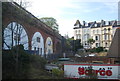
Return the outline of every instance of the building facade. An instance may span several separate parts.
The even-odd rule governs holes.
[[[84,48],[87,49],[92,48],[96,47],[95,48],[99,47],[103,47],[108,50],[110,45],[112,41],[112,39],[116,30],[116,28],[120,27],[119,26],[118,22],[119,24],[119,22],[115,20],[113,21],[106,21],[102,20],[99,22],[95,22],[97,21],[87,23],[84,21],[83,21],[82,25],[78,19],[74,25],[74,29],[73,27],[74,31],[74,36],[75,40],[77,39],[81,39],[81,42]],[[95,40],[95,41],[91,46],[88,42],[88,40],[91,39]]]

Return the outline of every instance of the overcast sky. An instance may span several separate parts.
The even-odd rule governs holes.
[[[28,0],[26,1],[30,1],[31,6],[28,7],[27,10],[37,17],[39,18],[44,17],[52,17],[56,19],[58,24],[59,24],[59,28],[60,34],[64,36],[64,35],[68,33],[69,37],[72,37],[73,36],[73,32],[74,22],[75,24],[76,20],[80,20],[81,24],[83,20],[88,22],[91,21],[101,21],[101,19],[108,21],[111,20],[117,20],[118,18],[118,1],[120,0]]]

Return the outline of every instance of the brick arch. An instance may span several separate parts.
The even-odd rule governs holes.
[[[39,55],[42,55],[43,57],[44,53],[44,46],[45,48],[44,43],[44,39],[40,32],[35,32],[32,38],[31,43],[31,50],[35,50],[36,51],[37,50]]]
[[[46,41],[45,42],[45,53],[48,54],[53,54],[53,41],[51,37],[47,37]]]
[[[6,27],[9,23],[15,21],[13,22],[18,22],[19,24],[23,26],[28,36],[29,46],[29,50],[31,50],[31,44],[32,38],[35,32],[40,32],[43,37],[44,41],[48,40],[47,39],[47,37],[51,37],[51,38],[53,42],[53,51],[54,53],[58,53],[58,49],[56,49],[56,45],[57,43],[55,42],[61,42],[61,38],[60,40],[58,36],[57,38],[57,36],[53,34],[54,35],[50,34],[46,33],[47,32],[41,31],[43,30],[38,27],[31,25],[28,23],[21,21],[17,19],[8,17],[8,18],[5,17],[3,21],[3,28]],[[40,26],[45,27],[43,25]],[[44,44],[45,46],[45,41]],[[45,51],[44,50],[44,52],[45,52]]]
[[[46,41],[47,37],[51,37],[51,38],[53,41],[53,52],[56,53],[57,53],[56,46],[57,43],[55,42],[61,42],[61,35],[53,30],[45,24],[43,23],[33,15],[26,10],[15,4],[13,5],[14,4],[9,4],[5,3],[7,4],[2,4],[7,8],[3,8],[2,24],[3,28],[7,26],[8,23],[13,22],[13,21],[18,23],[23,26],[28,36],[29,48],[30,51],[31,49],[31,44],[32,38],[35,32],[40,32],[43,37],[44,41],[45,41]],[[22,14],[17,14],[19,13],[24,13]],[[12,9],[13,11],[10,10]],[[16,9],[17,7],[17,11]],[[44,43],[45,46],[45,42]]]
[[[21,25],[23,26],[24,30],[25,30],[27,35],[28,35],[28,42],[29,46],[28,44],[29,48],[28,47],[29,51],[31,48],[30,47],[31,43],[30,45],[31,40],[30,42],[31,39],[29,35],[30,34],[29,29],[25,23],[22,23],[22,21],[18,21],[20,20],[7,16],[9,17],[5,17],[2,21],[2,34],[4,30],[11,22],[16,22]]]
[[[25,46],[24,47],[26,47],[27,44],[27,48],[23,48],[27,50],[29,46],[28,41],[30,40],[28,39],[28,35],[24,26],[19,23],[14,21],[11,22],[11,21],[8,22],[4,25],[4,27],[3,27],[3,37],[4,37],[5,28],[7,30],[8,26],[10,26],[12,23],[14,28],[15,27],[16,23],[18,24],[19,27],[21,26],[23,29],[22,31],[24,31],[24,33],[23,32],[21,33],[22,36],[23,34],[26,35],[25,37],[27,37],[27,41],[25,42],[23,39],[22,40],[20,40],[20,42],[18,43],[23,44],[23,43],[26,43],[24,44]],[[15,45],[15,41],[13,42],[13,46]],[[13,34],[15,36],[15,34]],[[3,45],[4,48],[4,45]],[[12,39],[11,40],[12,41]],[[8,32],[9,33],[9,32]],[[24,37],[24,36],[23,36]]]
[[[11,18],[4,18],[4,20],[2,20],[3,25],[2,23],[3,27],[3,31],[5,27],[6,28],[9,24],[13,22],[17,22],[18,24],[22,25],[28,35],[29,32],[25,25],[25,24],[18,20],[14,18],[9,17]]]
[[[51,37],[52,40],[54,40],[54,37],[48,34],[43,31],[38,27],[31,25],[27,23],[25,23],[21,21],[17,20],[19,19],[11,18],[5,18],[3,21],[3,28],[7,27],[8,24],[12,22],[16,22],[23,26],[23,27],[25,30],[28,36],[29,46],[29,50],[31,50],[31,44],[32,38],[35,32],[40,32],[43,37],[44,41],[48,40],[47,39],[47,37]],[[45,41],[44,44],[45,46]],[[41,26],[42,26],[42,25],[41,24]],[[44,27],[44,26],[43,25],[43,27]]]
[[[22,25],[26,32],[28,36],[29,46],[29,50],[31,50],[31,44],[32,38],[35,32],[40,32],[43,37],[44,41],[46,39],[46,35],[44,35],[44,32],[38,28],[37,28],[34,26],[30,25],[27,23],[25,23],[16,19],[12,18],[3,19],[6,21],[4,22],[3,20],[3,28],[6,28],[8,24],[12,22],[16,22],[21,25]]]

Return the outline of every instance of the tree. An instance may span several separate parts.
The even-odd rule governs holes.
[[[81,40],[80,39],[74,40],[74,37],[73,37],[66,39],[66,51],[72,51],[77,52],[79,48],[80,49],[84,47],[81,45]]]
[[[96,40],[90,38],[90,40],[89,38],[87,42],[91,45],[90,46],[91,49],[92,45],[95,41]]]
[[[73,46],[72,43],[74,39],[73,38],[69,38],[67,39],[66,40],[66,51],[68,51],[72,50]]]
[[[6,79],[36,79],[34,78],[38,79],[43,77],[41,76],[45,76],[45,78],[48,76],[47,73],[44,68],[45,68],[45,65],[47,62],[45,59],[37,55],[33,55],[29,54],[25,51],[24,52],[24,48],[23,45],[17,45],[19,46],[15,46],[10,50],[5,50],[1,51],[3,52],[2,59],[3,57],[2,62],[2,68],[3,66],[2,71],[2,73],[3,77],[2,75],[3,80]],[[18,58],[18,68],[16,68],[16,62],[17,61],[13,58],[16,57],[16,51],[17,53],[16,49],[19,48],[18,53],[19,51]],[[16,75],[16,69],[18,70],[18,72]]]
[[[23,26],[16,22],[12,22],[4,29],[3,30],[3,49],[10,49],[14,46],[22,44],[24,45],[24,49],[27,50],[28,50],[28,37],[26,32]]]
[[[81,39],[76,39],[78,40],[74,40],[74,51],[77,52],[79,48],[80,49],[84,47],[81,45]]]
[[[23,48],[27,50],[28,48],[28,38],[26,33],[23,27],[19,24],[15,22],[13,22],[9,24],[3,31],[3,49],[5,50],[9,49],[7,50],[11,50],[12,53],[14,53],[16,54],[12,57],[14,58],[16,63],[15,67],[17,68],[15,68],[16,72],[16,75],[17,77],[19,72],[18,71],[19,69],[18,68],[19,64],[18,66],[19,60],[19,56],[20,52],[19,51],[21,47],[18,46],[21,45],[19,46],[23,45]],[[15,48],[14,49],[14,50],[11,49]]]
[[[58,26],[57,21],[57,20],[52,17],[42,17],[44,18],[40,18],[40,20],[53,29],[58,32],[59,32],[58,29],[59,24]]]
[[[31,5],[30,2],[31,1],[23,0],[12,0],[17,3],[21,6],[26,9],[28,7]]]

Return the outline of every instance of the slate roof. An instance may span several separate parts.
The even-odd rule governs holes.
[[[73,29],[86,28],[90,27],[91,28],[95,28],[102,27],[111,26],[116,27],[120,26],[120,21],[112,20],[114,21],[107,21],[101,20],[101,22],[95,22],[97,21],[87,23],[87,25],[85,21],[84,20],[82,25],[78,19],[75,24],[74,25],[74,26],[78,26],[79,27],[74,27]]]

